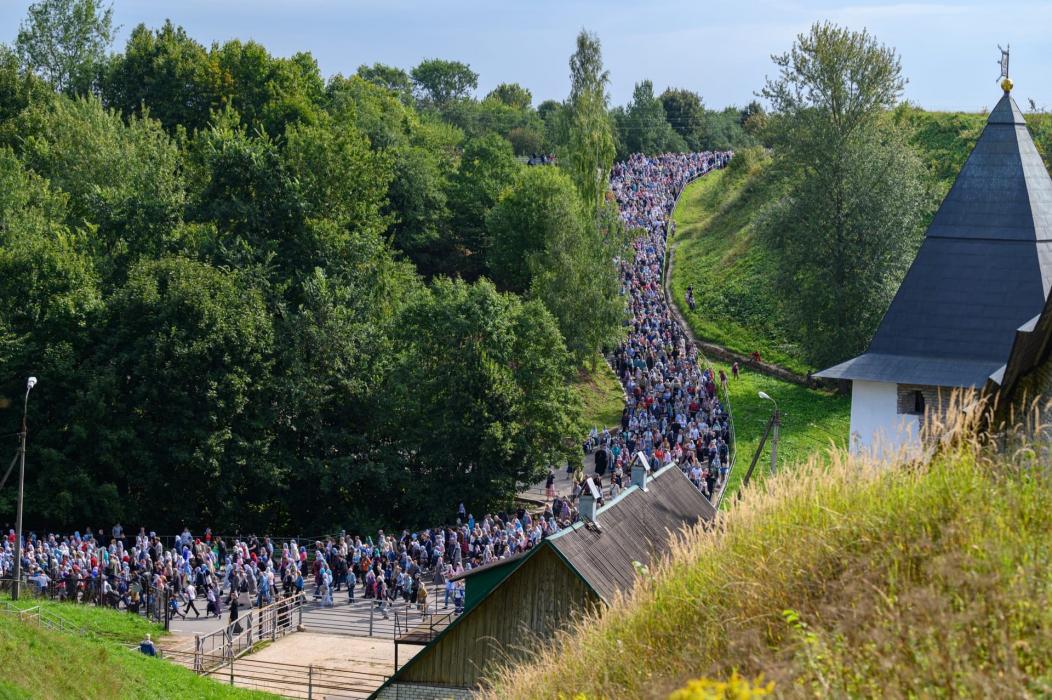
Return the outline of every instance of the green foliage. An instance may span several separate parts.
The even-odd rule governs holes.
[[[897,130],[882,119],[883,112],[893,105],[904,85],[897,56],[866,33],[856,33],[827,24],[815,24],[808,35],[800,35],[791,52],[774,58],[781,74],[768,82],[763,93],[779,116],[774,127],[776,166],[790,180],[787,196],[768,210],[760,229],[778,261],[774,271],[792,333],[799,339],[809,360],[824,367],[863,351],[884,313],[918,246],[926,201],[921,164]]]
[[[558,244],[565,238],[581,238],[585,227],[581,201],[570,178],[560,170],[553,168],[528,168],[522,171],[512,187],[507,190],[490,213],[487,222],[491,243],[488,259],[491,276],[502,288],[521,293],[528,290],[534,278],[547,268],[549,258],[553,255]]]
[[[261,294],[239,275],[178,258],[141,263],[133,269],[128,281],[109,301],[101,324],[105,332],[94,338],[94,370],[87,379],[81,410],[86,424],[70,455],[93,464],[92,479],[111,484],[128,497],[123,504],[127,520],[175,523],[187,517],[186,502],[195,504],[193,516],[227,528],[258,526],[279,482],[267,453],[271,402],[266,399],[275,335]],[[62,474],[51,474],[56,492],[51,508],[75,507]],[[179,499],[160,498],[156,495],[178,491]]]
[[[593,213],[600,205],[600,201],[607,189],[610,170],[616,151],[612,122],[607,111],[609,99],[607,92],[609,73],[603,67],[600,42],[597,36],[582,30],[577,38],[577,49],[570,59],[571,91],[565,110],[565,140],[559,140],[564,146],[560,154],[561,162],[570,174],[588,210]]]
[[[410,71],[416,97],[422,105],[442,109],[456,101],[465,99],[477,88],[478,76],[468,65],[457,61],[450,61],[439,59],[426,59]]]
[[[703,146],[704,141],[706,116],[701,97],[695,92],[689,90],[668,88],[661,94],[660,99],[665,112],[666,118],[672,129],[681,136],[689,149],[693,151],[705,150]]]
[[[135,27],[122,53],[110,56],[67,46],[66,74],[51,86],[8,49],[0,50],[0,295],[0,432],[12,433],[21,417],[13,407],[29,372],[41,378],[31,401],[27,524],[51,529],[125,519],[169,531],[194,522],[224,529],[293,532],[432,524],[465,492],[480,511],[507,499],[577,442],[580,405],[569,388],[573,360],[588,359],[619,330],[620,297],[608,292],[621,234],[604,209],[595,228],[583,228],[583,207],[573,183],[555,169],[567,218],[551,214],[534,256],[537,275],[520,281],[521,298],[498,294],[490,284],[428,288],[421,282],[445,275],[474,279],[490,269],[489,214],[525,170],[513,154],[548,149],[549,128],[521,85],[503,84],[482,102],[471,98],[478,77],[460,62],[425,61],[411,74],[378,63],[324,83],[310,54],[277,57],[255,42],[233,40],[206,48],[169,21],[159,28]],[[455,396],[424,372],[437,358],[456,372]],[[54,0],[34,6],[80,12],[99,4]],[[475,342],[481,332],[489,338],[466,365],[455,348]],[[478,407],[477,422],[464,421],[464,406]],[[14,491],[0,492],[0,507],[10,507]],[[73,98],[55,88],[92,94]]]
[[[662,100],[654,95],[652,81],[646,80],[635,85],[632,100],[623,112],[618,113],[616,117],[620,134],[620,146],[618,156],[623,159],[634,153],[654,154],[686,151],[688,147],[684,138],[672,128],[667,118]]]
[[[485,279],[471,286],[460,281],[437,280],[429,292],[409,303],[395,327],[395,382],[388,388],[392,407],[388,419],[397,428],[399,453],[406,467],[403,505],[433,522],[447,518],[461,500],[475,513],[504,504],[506,494],[513,493],[517,484],[537,481],[549,466],[577,456],[576,440],[565,440],[580,434],[579,404],[567,381],[572,366],[553,318],[539,301],[521,302],[516,296],[501,294]]]
[[[412,97],[413,84],[409,74],[399,68],[375,62],[372,66],[363,65],[359,66],[356,75],[367,81],[390,91],[407,104]]]
[[[486,230],[486,217],[496,204],[501,193],[513,184],[522,169],[522,165],[516,160],[509,142],[494,133],[484,137],[470,140],[465,143],[459,168],[451,183],[451,203],[453,227],[463,254],[469,257],[473,277],[482,273],[490,243]]]
[[[505,105],[516,109],[525,110],[531,108],[532,98],[532,94],[528,89],[516,83],[501,83],[485,97],[488,100],[495,100],[500,102]]]
[[[29,6],[27,17],[20,26],[15,47],[24,68],[39,75],[59,91],[84,93],[89,90],[113,40],[116,30],[112,22],[112,7],[106,7],[97,0],[41,0]]]
[[[98,98],[91,96],[72,99],[61,97],[25,109],[19,120],[23,159],[27,166],[49,181],[52,187],[68,194],[67,224],[72,227],[90,225],[89,245],[106,280],[119,282],[130,264],[142,257],[156,257],[174,249],[185,203],[184,184],[180,170],[180,157],[177,147],[155,120],[133,117],[125,122],[119,113],[104,108]]]
[[[191,133],[203,128],[208,124],[211,112],[224,106],[229,93],[231,78],[221,67],[215,55],[210,55],[206,48],[190,37],[182,27],[177,27],[168,20],[160,29],[153,31],[141,24],[133,30],[123,53],[116,55],[109,63],[102,79],[102,93],[107,104],[126,114],[142,114],[145,109],[171,132],[179,125]]]

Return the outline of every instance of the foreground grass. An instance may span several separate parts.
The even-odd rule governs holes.
[[[589,429],[594,426],[600,428],[618,426],[625,405],[623,388],[611,369],[603,359],[599,358],[596,362],[594,371],[587,367],[581,369],[573,388],[581,400],[583,409],[582,416],[585,426]]]
[[[273,695],[228,687],[158,658],[149,658],[118,643],[93,637],[59,633],[26,624],[6,615],[0,615],[0,658],[4,659],[3,680],[0,684],[0,698],[86,698],[200,698],[229,699],[273,698]],[[99,627],[113,629],[109,621],[99,622]]]
[[[718,528],[690,530],[666,561],[625,600],[616,601],[601,618],[585,618],[531,664],[504,671],[490,691],[491,698],[551,698],[579,692],[588,697],[662,697],[694,678],[729,679],[736,670],[744,677],[770,679],[781,697],[1045,697],[1052,693],[1052,562],[1052,482],[1047,468],[985,453],[967,445],[936,458],[929,466],[876,464],[849,459],[843,452],[768,480],[725,514]]]

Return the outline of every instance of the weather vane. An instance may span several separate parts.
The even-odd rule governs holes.
[[[997,45],[1002,54],[999,61],[1000,69],[1000,74],[999,78],[1002,87],[1006,93],[1011,91],[1013,84],[1009,76],[1009,66],[1010,44],[1007,49]]]

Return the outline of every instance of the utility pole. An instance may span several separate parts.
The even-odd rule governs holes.
[[[24,401],[22,423],[20,437],[19,459],[20,463],[16,521],[16,538],[14,550],[14,576],[12,592],[12,600],[18,600],[20,590],[21,568],[21,550],[23,534],[22,526],[23,516],[25,461],[27,437],[27,417],[28,395],[37,382],[36,377],[28,377]]]
[[[776,472],[777,464],[777,449],[779,440],[780,428],[780,412],[776,401],[764,391],[758,391],[758,397],[764,400],[770,401],[775,406],[770,421],[769,430],[772,430],[771,463],[770,472],[772,475]]]
[[[780,427],[780,413],[776,407],[772,419],[772,429],[773,427],[771,450],[771,463],[770,472],[772,475],[776,473],[777,465],[777,450],[779,441]]]

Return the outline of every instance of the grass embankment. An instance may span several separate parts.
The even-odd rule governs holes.
[[[85,631],[79,634],[60,633],[23,622],[9,615],[0,613],[0,659],[4,660],[4,669],[0,683],[0,698],[87,698],[205,698],[246,700],[250,698],[273,698],[273,695],[232,688],[196,675],[191,671],[159,658],[149,658],[124,646],[138,643],[147,631],[157,637],[165,632],[162,628],[136,615],[84,606],[23,599],[16,604],[23,609],[40,606]]]
[[[594,426],[600,429],[612,427],[620,424],[621,415],[625,405],[623,388],[606,361],[600,358],[596,361],[594,371],[588,366],[581,369],[573,386],[582,403],[582,419],[586,428],[590,429]]]
[[[763,178],[767,163],[753,161],[747,169],[735,168],[714,172],[689,185],[674,213],[676,232],[670,287],[676,303],[697,337],[720,344],[746,355],[757,349],[764,359],[803,374],[809,370],[777,324],[777,301],[764,272],[771,263],[764,248],[753,240],[751,220],[774,195],[771,184]],[[739,380],[730,379],[729,388],[737,442],[736,463],[729,480],[727,496],[734,494],[743,479],[771,414],[772,405],[758,396],[760,390],[777,400],[782,416],[779,465],[787,465],[806,460],[809,455],[834,445],[845,445],[849,427],[850,399],[823,391],[815,391],[744,369]],[[770,466],[770,443],[766,444],[753,478],[763,478]],[[687,284],[693,284],[698,306],[693,313],[683,301]],[[732,376],[729,365],[716,363],[728,376]]]
[[[853,460],[843,452],[767,481],[725,514],[721,528],[693,530],[627,601],[618,601],[600,618],[585,618],[530,664],[506,672],[491,690],[492,698],[550,698],[580,692],[586,697],[661,697],[695,677],[726,680],[736,670],[748,679],[762,675],[775,683],[775,694],[784,697],[1041,697],[1052,693],[1052,522],[1052,478],[1031,450],[1014,452],[1014,458],[984,454],[970,444],[935,459],[929,466],[883,465]]]

